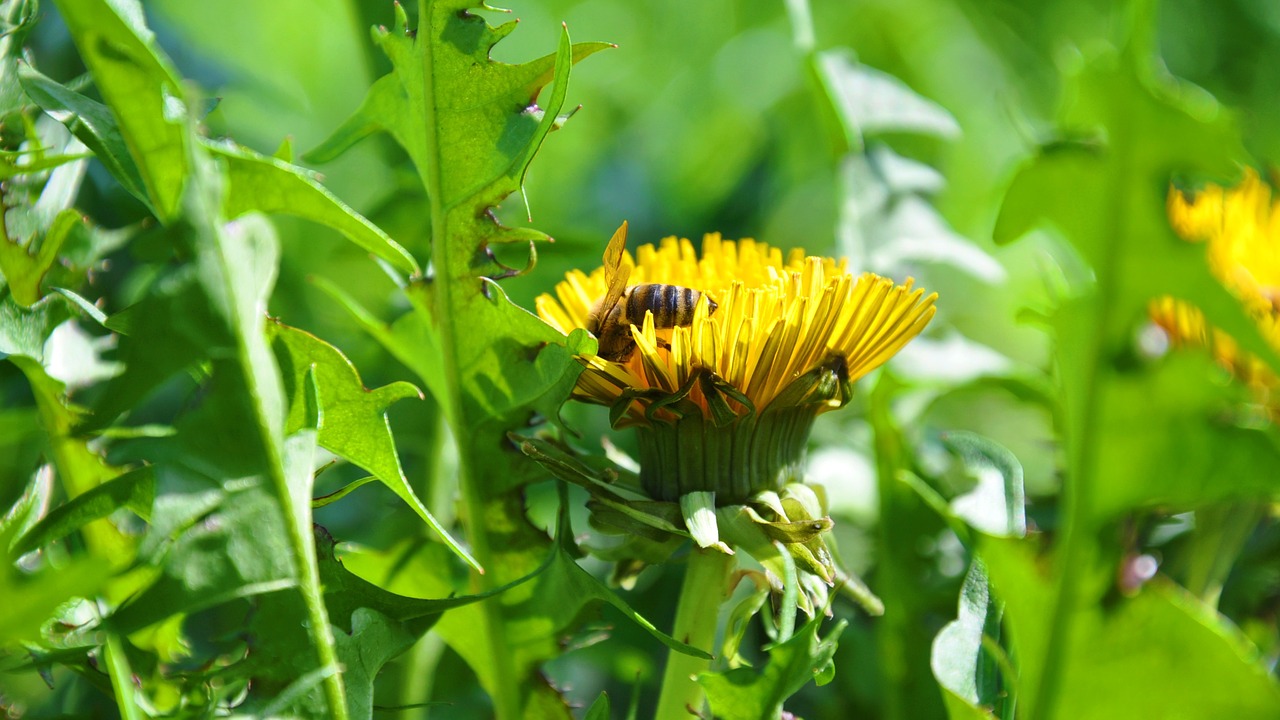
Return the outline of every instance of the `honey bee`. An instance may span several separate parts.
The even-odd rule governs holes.
[[[632,269],[622,262],[627,232],[627,224],[625,220],[612,237],[603,255],[607,289],[605,295],[593,308],[588,316],[586,329],[598,339],[598,356],[614,362],[624,362],[632,355],[636,344],[631,331],[631,325],[642,325],[646,311],[652,312],[655,328],[673,328],[692,324],[696,306],[705,293],[694,289],[675,285],[652,283],[626,286]],[[708,296],[709,312],[713,313],[719,306]]]

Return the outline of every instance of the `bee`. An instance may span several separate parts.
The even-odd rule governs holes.
[[[675,285],[652,283],[626,286],[632,269],[622,262],[627,232],[627,224],[625,220],[612,237],[603,255],[607,289],[604,297],[596,304],[588,315],[586,327],[598,340],[598,355],[610,361],[624,362],[632,355],[636,344],[631,331],[631,325],[642,325],[646,311],[652,312],[655,328],[670,328],[692,325],[696,306],[705,293],[694,289]],[[719,306],[708,296],[709,312],[713,313]]]

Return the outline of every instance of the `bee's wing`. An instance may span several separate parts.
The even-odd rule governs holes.
[[[600,305],[602,316],[606,316],[618,301],[624,291],[631,272],[631,266],[622,263],[626,242],[628,222],[624,221],[612,237],[605,251],[603,256],[607,289],[606,294]]]

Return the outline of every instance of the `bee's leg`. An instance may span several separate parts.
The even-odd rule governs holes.
[[[656,338],[657,347],[671,351],[671,346],[670,342],[662,338]]]

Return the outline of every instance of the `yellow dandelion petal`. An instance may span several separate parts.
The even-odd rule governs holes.
[[[535,299],[535,309],[537,314],[558,331],[567,335],[574,327],[570,314],[566,311],[548,295],[544,294]]]
[[[1206,240],[1220,230],[1223,218],[1223,190],[1216,186],[1211,186],[1203,191],[1194,195],[1190,195],[1175,191],[1170,193],[1168,199],[1168,213],[1172,227],[1179,235],[1189,240]]]
[[[693,348],[692,359],[699,367],[712,367],[717,356],[717,338],[715,322],[710,318],[709,303],[701,299],[699,305],[695,312],[692,326],[692,342]]]
[[[675,383],[678,387],[682,387],[692,374],[693,367],[692,340],[692,333],[690,327],[675,327],[672,333],[670,352],[670,361],[675,373]]]
[[[667,365],[662,357],[652,311],[647,313],[640,329],[633,325],[631,329],[642,364],[645,381],[645,388],[656,388],[672,393],[678,388],[668,369]]]
[[[785,346],[786,335],[784,331],[780,331],[780,326],[785,325],[784,321],[775,317],[765,329],[761,337],[762,345],[755,359],[755,367],[760,368],[770,368],[779,362],[779,358],[785,357]],[[754,372],[745,387],[745,392],[748,397],[762,397],[767,386],[775,377],[777,373],[765,372]]]

